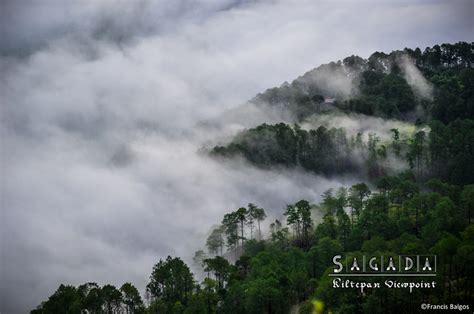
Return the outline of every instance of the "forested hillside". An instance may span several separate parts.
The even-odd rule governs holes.
[[[347,134],[342,124],[331,128],[302,129],[299,125],[263,125],[241,132],[229,144],[214,147],[213,154],[227,157],[241,155],[254,164],[267,167],[277,165],[289,167],[300,166],[307,170],[328,175],[349,172],[366,173],[369,178],[376,178],[392,166],[387,160],[390,156],[406,160],[414,171],[425,180],[434,177],[456,184],[471,184],[474,171],[473,148],[473,128],[474,106],[472,93],[474,88],[473,45],[465,42],[452,45],[448,44],[427,48],[423,53],[419,48],[393,52],[389,54],[375,52],[366,60],[356,56],[349,57],[340,62],[322,66],[307,73],[290,84],[285,84],[281,87],[270,89],[256,97],[253,102],[263,102],[271,105],[289,108],[294,113],[298,123],[303,123],[314,115],[324,115],[330,113],[347,114],[356,113],[390,119],[398,119],[413,123],[415,130],[409,133],[396,129],[386,129],[385,133],[391,133],[391,141],[381,142],[378,134]],[[319,83],[327,76],[326,84]]]
[[[166,313],[319,313],[418,313],[421,303],[440,304],[474,304],[474,187],[474,43],[443,44],[421,50],[406,49],[388,54],[376,52],[367,59],[354,56],[316,68],[293,81],[268,90],[251,100],[254,104],[284,109],[294,113],[294,123],[263,124],[240,132],[228,142],[217,145],[208,152],[211,158],[224,161],[231,158],[243,158],[249,165],[276,172],[283,168],[298,168],[309,173],[327,176],[345,175],[356,178],[360,183],[325,192],[320,201],[304,199],[277,209],[283,219],[267,221],[268,210],[256,204],[247,204],[216,219],[216,225],[195,255],[194,263],[203,269],[205,279],[199,280],[180,257],[161,258],[151,271],[144,296],[129,282],[120,287],[87,283],[79,286],[63,285],[31,313]],[[436,287],[431,289],[333,289],[332,284],[333,256],[341,255],[348,261],[363,255],[431,255],[437,255]],[[353,120],[385,121],[380,135],[371,129],[354,132],[345,125],[324,125],[320,122],[335,116]]]

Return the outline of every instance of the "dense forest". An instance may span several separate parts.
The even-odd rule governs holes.
[[[267,211],[256,204],[247,204],[216,219],[219,224],[210,231],[202,249],[195,253],[194,264],[202,268],[204,279],[200,280],[181,258],[169,256],[158,261],[151,271],[145,295],[141,295],[131,283],[125,283],[119,288],[109,285],[100,286],[92,282],[78,286],[62,285],[31,313],[290,313],[418,313],[421,303],[440,304],[470,304],[472,311],[474,295],[474,198],[474,43],[460,43],[433,46],[425,49],[406,49],[388,54],[375,52],[367,60],[354,56],[315,69],[291,82],[257,95],[251,102],[285,109],[294,113],[295,123],[263,124],[241,132],[227,143],[222,143],[210,150],[210,156],[217,159],[242,158],[255,166],[266,169],[295,168],[324,176],[351,175],[359,179],[360,183],[325,192],[317,204],[312,200],[301,200],[280,209],[282,220],[267,221]],[[334,289],[330,274],[334,268],[333,259],[334,255],[342,255],[346,262],[363,255],[436,255],[438,265],[434,289]],[[312,116],[329,114],[362,115],[405,122],[413,126],[408,130],[388,129],[389,140],[383,140],[377,133],[351,133],[343,127],[308,126]],[[380,278],[368,278],[373,282]]]

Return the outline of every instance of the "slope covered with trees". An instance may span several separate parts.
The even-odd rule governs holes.
[[[374,313],[418,313],[421,303],[440,304],[469,304],[473,309],[474,291],[474,177],[473,44],[459,43],[420,49],[373,54],[368,60],[353,56],[309,72],[293,82],[258,95],[253,101],[291,108],[300,123],[314,114],[324,114],[323,107],[338,111],[405,120],[413,123],[413,130],[407,133],[395,128],[387,131],[391,136],[389,141],[382,141],[377,134],[351,134],[342,127],[332,128],[303,129],[299,124],[261,125],[240,133],[228,144],[214,148],[210,154],[219,158],[241,156],[260,168],[299,167],[308,171],[328,176],[351,173],[360,177],[360,183],[324,192],[318,205],[312,200],[302,200],[279,209],[281,219],[268,222],[266,210],[255,204],[240,207],[215,220],[221,222],[210,231],[202,250],[195,252],[194,263],[203,269],[204,279],[199,281],[180,257],[161,258],[151,271],[144,298],[130,282],[120,287],[87,283],[77,287],[63,285],[31,313],[180,313]],[[367,255],[421,255],[437,255],[438,268],[433,289],[336,289],[332,287],[333,256],[340,255],[347,261]],[[413,76],[420,81],[419,72],[426,84],[413,85]],[[323,76],[332,74],[332,79],[325,80]]]
[[[348,57],[342,61],[323,66],[307,73],[293,82],[260,94],[252,102],[267,103],[273,106],[283,106],[294,112],[298,122],[303,122],[313,115],[325,115],[320,109],[326,98],[331,98],[332,111],[362,114],[412,122],[416,128],[412,134],[402,134],[399,129],[385,130],[392,133],[392,142],[381,143],[378,134],[347,134],[344,126],[330,129],[321,127],[304,131],[297,123],[293,126],[282,123],[275,125],[264,124],[240,133],[229,144],[217,146],[212,149],[212,155],[228,157],[242,156],[253,164],[264,167],[279,166],[291,167],[298,166],[316,173],[328,175],[348,173],[365,173],[370,180],[386,172],[392,165],[384,161],[388,157],[401,158],[421,179],[439,178],[455,184],[471,184],[474,171],[474,96],[474,44],[459,43],[438,45],[424,51],[407,49],[386,54],[376,52],[366,60],[355,56]],[[349,93],[337,93],[341,88],[341,75],[353,85]],[[332,88],[320,83],[322,75],[327,75],[329,81],[337,79]],[[369,138],[363,143],[364,136]]]

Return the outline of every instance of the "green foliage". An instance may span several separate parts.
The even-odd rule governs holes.
[[[310,244],[310,239],[311,231],[313,224],[311,217],[311,207],[309,203],[305,200],[301,200],[296,203],[292,205],[288,205],[284,215],[287,216],[287,224],[292,226],[295,232],[296,236],[296,240],[300,246],[307,248]]]
[[[127,314],[135,314],[144,313],[145,308],[138,290],[131,283],[125,283],[119,290],[111,285],[105,285],[101,288],[94,282],[83,284],[77,287],[60,285],[58,289],[50,298],[30,313],[42,314],[65,313],[83,313],[86,311],[89,313],[108,313],[106,314],[119,313],[124,309]]]
[[[148,307],[144,307],[138,292],[131,284],[126,283],[118,290],[109,284],[101,288],[96,283],[87,283],[77,288],[63,285],[45,302],[32,313],[78,313],[86,309],[92,313],[115,313],[120,308],[127,308],[129,313],[248,313],[287,313],[292,305],[302,304],[301,311],[306,312],[317,306],[333,312],[342,313],[377,311],[382,304],[385,310],[390,312],[412,312],[420,302],[459,302],[473,297],[471,279],[474,274],[474,226],[470,224],[466,208],[471,208],[473,189],[471,184],[461,190],[439,180],[421,186],[413,181],[414,177],[406,173],[402,173],[397,176],[382,177],[378,184],[378,192],[372,192],[366,183],[358,183],[349,188],[340,188],[335,193],[331,190],[325,192],[319,205],[315,206],[304,200],[288,205],[284,214],[293,234],[278,219],[270,225],[270,239],[262,241],[250,239],[245,242],[240,256],[233,265],[223,256],[203,259],[203,267],[208,276],[197,286],[189,269],[181,259],[169,257],[158,262],[153,269],[147,289],[151,297]],[[332,260],[335,255],[344,255],[349,262],[354,257],[373,254],[416,255],[421,254],[437,254],[439,271],[436,280],[438,288],[432,289],[429,295],[416,291],[411,294],[403,290],[369,289],[362,294],[358,289],[332,289],[332,279],[327,274],[332,271]],[[233,213],[225,215],[224,222],[231,218],[239,232],[243,219],[249,219],[248,209],[242,207]],[[314,228],[311,212],[317,209],[324,214],[321,222]],[[258,207],[250,203],[249,208],[253,211]]]
[[[380,169],[373,172],[375,176],[381,171],[382,165],[379,165],[379,160],[386,158],[386,153],[382,153],[381,149],[385,151],[384,147],[378,145],[379,141],[375,139],[375,135],[369,137],[369,151],[364,151],[362,142],[360,148],[350,141],[343,128],[337,128],[328,129],[322,126],[316,130],[304,131],[297,125],[293,128],[288,125],[281,123],[276,125],[270,125],[264,124],[253,129],[248,130],[239,135],[227,147],[217,146],[212,150],[212,155],[227,157],[242,155],[248,160],[258,166],[266,168],[272,166],[294,167],[299,166],[313,172],[329,175],[348,172],[356,173],[363,170],[363,165],[357,161],[361,156],[371,168]]]
[[[235,212],[233,212],[225,215],[222,221],[222,225],[224,229],[224,231],[226,235],[227,246],[230,248],[234,248],[237,246],[239,237],[238,232],[238,221],[237,216]]]
[[[385,74],[387,73],[371,70],[367,70],[361,73],[360,91],[360,95],[340,104],[340,108],[344,110],[370,115],[374,115],[388,118],[399,117],[403,114],[414,109],[417,103],[414,93],[406,81],[401,75],[394,73]]]
[[[474,143],[474,120],[470,119],[464,120],[456,120],[446,125],[438,121],[431,122],[431,131],[429,135],[429,144],[432,173],[433,177],[458,185],[465,185],[474,183]]]
[[[126,283],[121,286],[120,290],[122,294],[122,301],[126,308],[126,313],[143,313],[145,308],[141,297],[136,287],[135,287],[130,283]]]
[[[121,305],[122,299],[122,295],[120,291],[114,286],[107,284],[102,289],[101,293],[104,304],[105,312],[111,314],[117,312]]]
[[[230,271],[230,265],[228,261],[222,257],[217,256],[214,258],[205,259],[203,263],[205,267],[204,266],[204,270],[208,273],[213,272],[219,289],[223,289],[227,281]]]
[[[325,192],[318,206],[304,200],[288,205],[282,214],[286,219],[286,224],[277,219],[269,225],[269,238],[264,240],[260,225],[266,217],[265,210],[251,203],[224,215],[221,225],[212,230],[206,242],[211,258],[201,250],[195,254],[196,264],[201,264],[208,276],[198,285],[188,266],[179,258],[168,257],[154,265],[147,288],[149,297],[145,306],[137,289],[127,282],[118,289],[111,285],[100,286],[95,283],[86,283],[77,287],[62,285],[32,313],[125,313],[288,313],[293,305],[300,305],[300,312],[369,313],[387,312],[392,313],[410,313],[418,311],[421,303],[440,304],[461,303],[474,299],[474,227],[471,223],[474,205],[474,162],[473,43],[462,43],[437,45],[432,48],[398,51],[388,54],[376,52],[366,60],[355,56],[313,70],[289,84],[269,90],[255,98],[253,102],[287,106],[300,121],[312,114],[323,113],[327,98],[336,98],[333,105],[341,110],[390,118],[419,119],[412,135],[408,139],[397,129],[391,129],[391,143],[382,142],[378,135],[369,133],[366,142],[362,133],[347,135],[343,128],[304,130],[298,125],[292,126],[282,123],[271,125],[264,124],[241,133],[227,146],[213,148],[213,154],[219,156],[241,155],[254,164],[263,167],[300,167],[309,171],[329,175],[364,172],[370,181]],[[376,253],[399,255],[437,254],[438,260],[437,288],[425,293],[418,291],[410,293],[402,289],[368,289],[362,293],[356,289],[332,289],[332,257],[342,254],[347,259]],[[400,61],[408,55],[434,88],[432,99],[425,99],[413,92],[404,77]],[[353,75],[358,91],[340,95],[322,78],[321,72],[346,78]],[[394,175],[396,167],[391,168],[390,160],[405,158],[411,170]],[[229,254],[224,252],[225,244],[237,261],[231,265]]]
[[[248,208],[242,207],[233,212],[224,215],[222,222],[222,226],[212,232],[208,239],[207,244],[209,249],[215,251],[216,245],[219,244],[219,247],[222,247],[222,239],[221,235],[222,231],[226,234],[227,246],[230,248],[236,249],[238,244],[238,240],[241,239],[241,246],[243,246],[246,239],[245,232],[245,226],[250,226],[250,239],[253,239],[253,230],[254,222],[257,221],[258,231],[258,238],[261,238],[260,222],[266,218],[265,210],[250,203],[248,204]],[[240,230],[240,236],[239,233],[239,228]]]
[[[461,204],[463,208],[465,211],[465,216],[467,219],[469,224],[470,222],[471,224],[471,219],[473,218],[474,206],[474,184],[470,184],[465,186],[464,187],[461,194]]]
[[[326,98],[338,96],[319,76],[345,74],[353,77],[358,91],[336,99],[331,106],[348,113],[353,112],[386,118],[407,120],[415,123],[418,128],[410,139],[401,138],[399,130],[392,128],[392,143],[382,143],[376,134],[369,134],[369,142],[363,143],[363,134],[347,134],[343,128],[328,129],[322,126],[315,130],[303,130],[297,124],[293,128],[283,123],[272,125],[264,124],[241,133],[225,146],[216,146],[212,151],[213,155],[228,157],[240,155],[254,164],[266,168],[274,166],[293,167],[297,166],[319,174],[330,175],[352,173],[366,173],[369,179],[377,179],[391,172],[390,166],[387,162],[391,157],[404,158],[420,180],[439,178],[451,184],[461,185],[474,184],[474,148],[474,72],[473,68],[474,52],[474,43],[459,42],[455,44],[436,45],[423,51],[407,49],[388,54],[376,52],[367,61],[353,55],[342,62],[332,63],[309,72],[293,82],[258,95],[253,101],[278,106],[283,105],[296,114],[298,122],[312,114],[325,114],[320,109]],[[425,77],[433,89],[432,95],[418,96],[406,80],[402,64],[412,62]],[[425,122],[430,126],[422,128]]]
[[[220,253],[222,256],[223,247],[225,242],[224,239],[224,233],[225,229],[221,226],[212,230],[211,234],[208,237],[206,242],[206,246],[211,254],[215,254],[216,255]]]
[[[147,286],[147,290],[150,294],[153,300],[165,305],[167,309],[177,308],[177,304],[186,305],[191,296],[195,286],[193,275],[190,271],[189,267],[179,258],[173,258],[169,256],[164,260],[160,260],[154,267],[150,277],[150,281]]]
[[[260,241],[262,237],[260,223],[266,218],[266,214],[264,209],[258,207],[251,203],[248,204],[247,217],[247,221],[248,221],[251,228],[251,235],[250,237],[252,240],[253,236],[253,224],[256,220],[257,221],[258,229],[258,235],[257,237]]]
[[[216,155],[231,156],[237,154],[242,154],[245,158],[254,163],[261,166],[270,165],[294,166],[296,163],[296,137],[291,127],[283,123],[281,123],[274,126],[263,124],[254,129],[251,129],[237,137],[228,147],[216,147],[213,151]]]
[[[72,286],[66,286],[61,284],[58,289],[47,301],[43,303],[36,309],[31,312],[36,314],[40,313],[47,314],[59,313],[72,314],[81,312],[81,299],[79,294],[76,288]]]

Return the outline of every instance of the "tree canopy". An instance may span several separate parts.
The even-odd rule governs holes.
[[[194,254],[195,272],[202,272],[202,276],[194,274],[182,258],[169,256],[158,261],[152,269],[143,301],[139,290],[130,283],[125,283],[119,288],[109,284],[101,286],[91,281],[78,286],[61,284],[55,292],[30,313],[286,313],[290,311],[302,313],[411,313],[419,311],[421,303],[438,304],[465,304],[474,300],[474,229],[473,221],[474,195],[474,44],[462,42],[412,50],[407,48],[389,53],[375,52],[367,60],[354,56],[322,66],[307,73],[292,82],[257,95],[251,102],[273,106],[284,106],[294,114],[297,124],[264,124],[242,131],[227,143],[213,148],[210,154],[216,158],[243,157],[252,164],[265,169],[294,168],[326,176],[345,175],[361,179],[357,183],[328,190],[316,199],[295,199],[279,208],[265,209],[254,203],[240,204],[216,219],[201,249]],[[335,254],[345,256],[343,262],[373,254],[392,255],[436,255],[438,266],[435,289],[410,291],[404,289],[332,289],[331,273]],[[402,120],[414,126],[409,132],[395,128],[387,128],[388,140],[373,132],[352,134],[342,126],[331,128],[321,126],[314,129],[303,128],[304,121],[311,115],[323,115],[329,110]],[[417,69],[432,89],[427,93],[419,92],[409,81],[406,69]],[[338,91],[324,75],[332,75],[343,81],[349,79],[355,88],[348,91]]]

